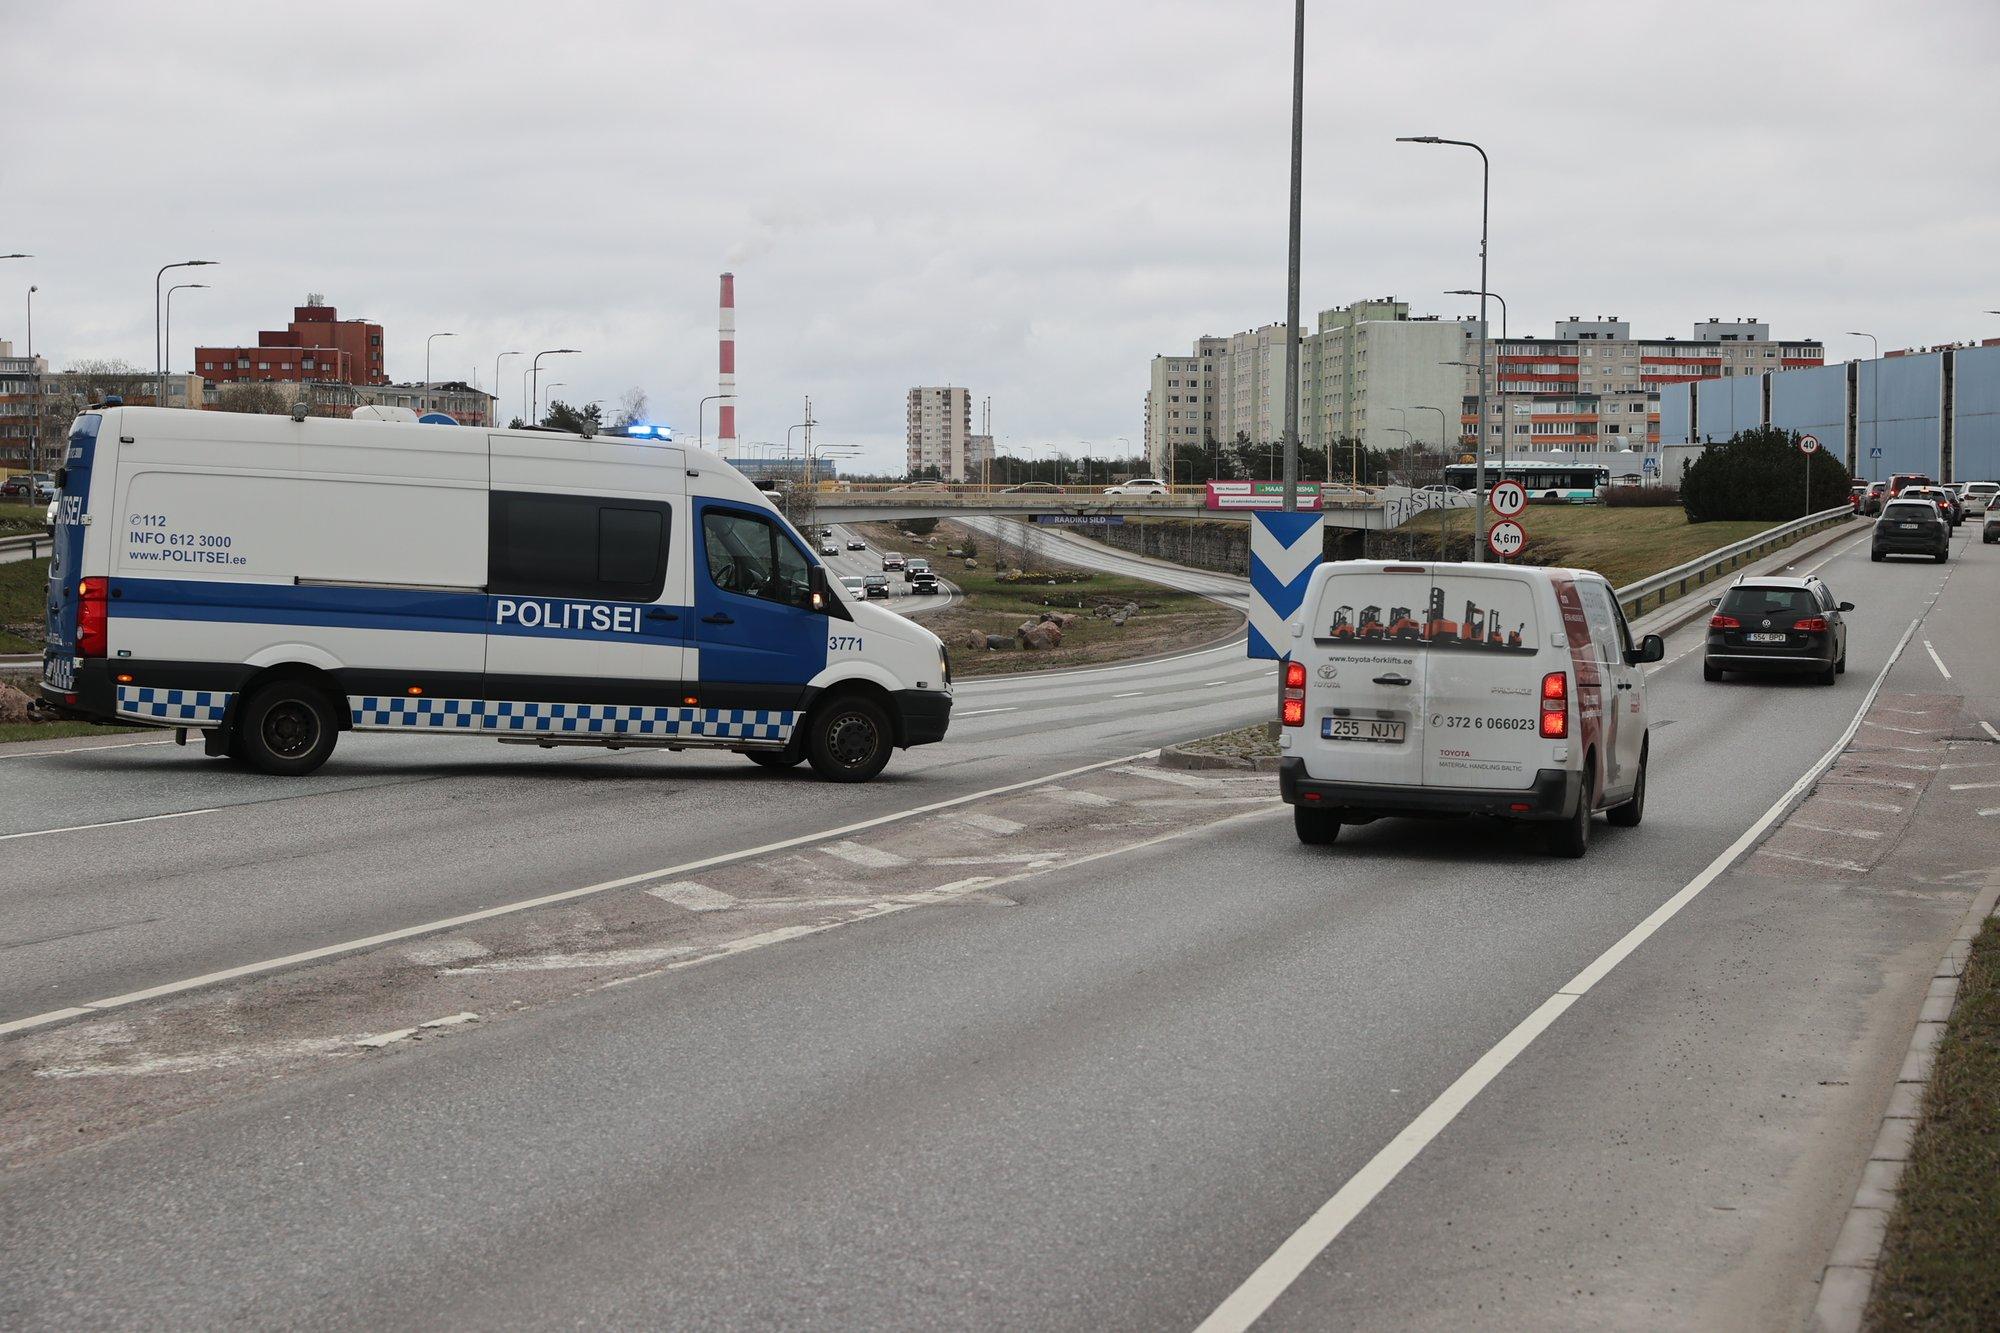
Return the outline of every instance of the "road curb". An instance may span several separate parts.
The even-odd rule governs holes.
[[[1900,1182],[1921,1117],[1922,1103],[1936,1052],[1956,1003],[1959,979],[1974,938],[1988,917],[2000,915],[2000,884],[1983,890],[1966,914],[1938,964],[1862,1176],[1823,1273],[1809,1325],[1815,1333],[1854,1333],[1862,1327],[1890,1217],[1897,1203]]]
[[[1160,752],[1157,762],[1163,768],[1191,770],[1231,770],[1255,772],[1277,772],[1281,756],[1234,756],[1199,753],[1176,746],[1166,746]]]

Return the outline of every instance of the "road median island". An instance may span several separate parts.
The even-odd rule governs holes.
[[[986,910],[1016,906],[1014,884],[1275,810],[1276,786],[1266,775],[1171,773],[1138,756],[1065,772],[862,829],[841,829],[577,890],[549,885],[564,901],[526,900],[521,905],[415,927],[397,938],[355,941],[352,949],[247,975],[195,978],[195,988],[103,1000],[68,995],[47,1024],[0,1037],[0,1170],[16,1170],[173,1116],[365,1059],[401,1059],[428,1043],[458,1039],[529,1012],[909,909],[950,903]]]
[[[1210,645],[1235,633],[1244,624],[1242,614],[1206,597],[1056,559],[1026,543],[991,537],[954,523],[940,523],[934,533],[912,535],[887,524],[854,525],[874,549],[921,555],[960,592],[960,601],[923,620],[951,649],[955,678],[964,678],[1115,663]],[[973,550],[972,569],[948,551]]]
[[[1956,1003],[1935,1052],[1931,1076],[1880,1256],[1864,1327],[1875,1330],[1912,1328],[1982,1330],[2000,1328],[2000,917],[1989,916],[1972,942],[1956,984]]]

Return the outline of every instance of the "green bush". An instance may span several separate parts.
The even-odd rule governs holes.
[[[1734,434],[1729,441],[1709,447],[1685,470],[1680,487],[1683,506],[1691,523],[1724,520],[1755,520],[1782,521],[1833,508],[1847,501],[1851,478],[1846,468],[1823,448],[1809,455],[1798,449],[1799,434],[1774,427],[1759,427]]]
[[[1644,486],[1614,485],[1607,490],[1604,501],[1608,507],[1671,507],[1683,504],[1681,491],[1676,487],[1661,485]]]

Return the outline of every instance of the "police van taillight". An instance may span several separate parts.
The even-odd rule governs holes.
[[[1540,736],[1550,739],[1566,739],[1569,733],[1568,696],[1567,676],[1563,671],[1549,672],[1543,677],[1541,693]]]
[[[108,655],[108,594],[106,582],[100,579],[83,579],[78,584],[78,608],[76,650],[77,656],[102,658]]]
[[[1284,666],[1281,696],[1281,721],[1284,726],[1293,727],[1302,726],[1305,718],[1305,698],[1306,672],[1302,662],[1288,661]]]

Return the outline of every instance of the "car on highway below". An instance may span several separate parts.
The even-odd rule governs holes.
[[[1817,577],[1744,576],[1723,594],[1709,623],[1703,671],[1705,681],[1721,681],[1727,673],[1806,673],[1823,685],[1831,685],[1846,668],[1847,629],[1843,614],[1854,609],[1852,603],[1837,601],[1824,581]]]
[[[834,542],[829,540],[823,540],[819,545],[819,553],[823,556],[836,556],[840,553],[838,545]]]
[[[863,576],[850,575],[840,577],[838,581],[848,595],[855,598],[865,598],[864,580]]]
[[[890,595],[890,584],[886,574],[873,573],[863,576],[863,594],[865,598],[878,598],[887,599]]]
[[[1291,656],[1280,664],[1280,795],[1293,808],[1296,837],[1310,845],[1332,844],[1343,826],[1387,817],[1441,818],[1476,814],[1543,824],[1550,853],[1573,857],[1585,854],[1595,812],[1626,828],[1640,824],[1645,807],[1649,720],[1643,664],[1662,660],[1665,643],[1655,634],[1635,643],[1609,583],[1590,571],[1512,565],[1351,561],[1323,563],[1314,571],[1286,643]]]
[[[1961,490],[1961,501],[1968,514],[1975,513],[1985,515],[1992,507],[1997,495],[2000,495],[2000,483],[1988,481],[1972,481],[1964,484]]]
[[[820,530],[818,535],[822,538],[832,538],[835,536],[834,529],[830,526],[823,526]]]
[[[1053,483],[1035,481],[1029,481],[1003,488],[1001,494],[1061,494],[1061,487]]]
[[[913,595],[933,595],[942,591],[941,584],[936,573],[926,568],[914,572],[911,578],[909,591]]]
[[[1141,496],[1166,495],[1170,494],[1170,489],[1166,482],[1157,478],[1135,478],[1104,488],[1102,494],[1112,496]]]
[[[905,563],[903,571],[905,583],[911,583],[918,572],[929,572],[930,568],[927,558],[919,557],[911,557]]]
[[[1927,498],[1896,498],[1885,505],[1874,526],[1871,539],[1871,560],[1878,562],[1893,554],[1927,555],[1941,564],[1949,559],[1950,526],[1940,506]]]
[[[905,568],[906,558],[901,552],[883,552],[881,567],[883,571],[899,571]]]
[[[1981,536],[1982,544],[1993,544],[2000,541],[2000,503],[1988,507],[1982,519]]]
[[[858,539],[850,539],[846,545],[846,549],[851,552],[863,551],[867,550],[866,543]]]

